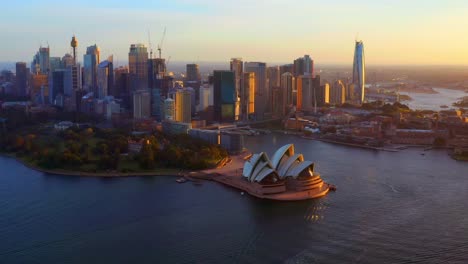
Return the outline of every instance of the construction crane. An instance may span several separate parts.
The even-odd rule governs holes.
[[[152,57],[153,53],[151,41],[150,30],[148,30],[148,43],[150,51],[150,59],[154,58]]]
[[[165,38],[166,32],[166,28],[165,26],[163,33],[160,43],[159,45],[158,43],[158,47],[159,57],[161,60],[161,55],[163,42]]]
[[[169,56],[165,63],[166,65],[166,70],[168,66],[171,58],[171,56]]]

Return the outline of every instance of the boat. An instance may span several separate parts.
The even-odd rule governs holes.
[[[186,179],[182,177],[182,178],[177,179],[176,182],[179,183],[184,183],[188,180]]]
[[[440,108],[445,108],[443,109],[448,108],[450,108],[446,105],[441,105]]]

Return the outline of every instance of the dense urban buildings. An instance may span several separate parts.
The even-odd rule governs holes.
[[[70,44],[72,53],[59,57],[50,56],[50,48],[41,47],[33,58],[30,69],[23,63],[17,62],[14,95],[27,95],[34,104],[47,105],[55,105],[65,111],[78,111],[105,117],[110,121],[114,115],[118,119],[133,118],[141,122],[170,120],[173,128],[177,122],[196,125],[205,124],[248,122],[262,122],[281,119],[299,115],[316,115],[320,108],[330,105],[339,106],[346,102],[359,105],[364,100],[365,70],[364,53],[362,41],[356,43],[352,76],[348,76],[348,80],[327,77],[323,79],[315,75],[314,62],[309,54],[297,58],[288,64],[267,66],[265,62],[244,62],[242,58],[232,58],[229,62],[229,70],[216,70],[202,73],[199,64],[187,64],[184,72],[168,72],[166,63],[170,61],[163,58],[153,58],[144,44],[131,44],[128,55],[128,66],[114,67],[113,57],[109,56],[107,60],[101,61],[101,51],[96,44],[87,47],[83,57],[83,66],[77,63],[78,41],[74,35]]]

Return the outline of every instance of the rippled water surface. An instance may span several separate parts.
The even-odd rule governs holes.
[[[420,149],[411,149],[396,153],[370,151],[334,145],[276,134],[247,138],[247,146],[254,151],[266,150],[270,156],[275,149],[287,143],[295,143],[297,151],[316,162],[316,168],[325,180],[337,185],[338,191],[320,199],[294,203],[274,203],[240,195],[239,191],[206,181],[200,187],[189,183],[177,184],[172,177],[104,179],[51,176],[29,170],[12,159],[0,158],[0,263],[257,263],[464,263],[468,263],[468,163],[452,161],[445,151],[432,151],[424,152]]]

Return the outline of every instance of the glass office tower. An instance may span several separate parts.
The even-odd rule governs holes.
[[[359,101],[359,103],[360,103],[364,102],[365,94],[365,64],[364,49],[364,45],[362,41],[356,41],[355,45],[355,49],[353,67],[353,82],[356,93],[356,97]]]

